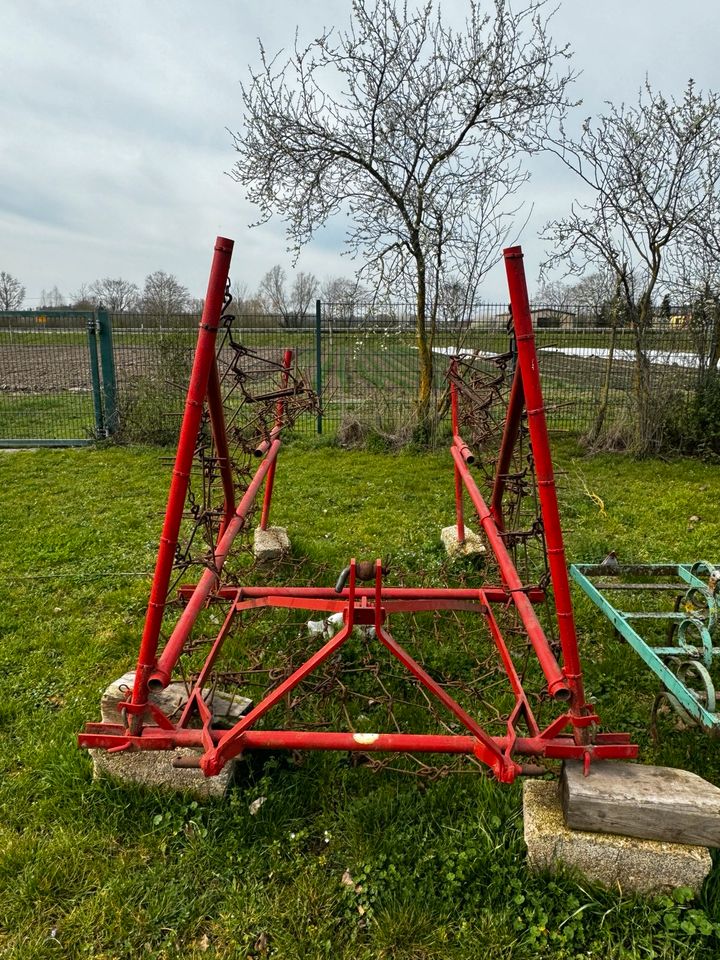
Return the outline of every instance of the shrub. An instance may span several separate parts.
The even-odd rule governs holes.
[[[150,368],[149,372],[129,379],[123,384],[118,396],[119,429],[115,437],[118,442],[131,442],[170,445],[176,444],[179,429],[183,395],[189,379],[193,356],[193,345],[185,334],[178,332],[168,332],[158,337],[154,369]]]
[[[706,375],[692,398],[677,406],[673,423],[675,434],[675,443],[679,451],[685,454],[713,457],[720,456],[720,376],[716,370]]]

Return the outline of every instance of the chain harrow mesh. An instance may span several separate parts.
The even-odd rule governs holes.
[[[479,483],[490,495],[498,472],[499,451],[515,368],[515,352],[511,351],[493,356],[474,355],[458,358],[456,366],[449,371],[448,377],[455,385],[458,397],[458,421],[474,455],[474,467],[479,475]],[[550,582],[545,541],[536,481],[534,459],[529,439],[527,414],[523,411],[509,467],[500,477],[504,481],[503,512],[503,540],[525,585],[546,589]]]

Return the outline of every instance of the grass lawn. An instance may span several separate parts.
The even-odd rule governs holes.
[[[2,604],[0,608],[0,954],[7,960],[38,958],[369,958],[717,958],[720,954],[720,865],[718,861],[698,901],[678,897],[643,900],[594,888],[570,876],[550,877],[528,873],[524,861],[520,785],[500,787],[477,773],[431,781],[349,765],[346,755],[310,754],[300,767],[280,758],[252,762],[227,799],[199,805],[187,797],[92,781],[90,758],[75,746],[75,737],[85,720],[99,718],[98,700],[105,685],[134,665],[148,590],[147,573],[154,559],[170,471],[159,466],[157,448],[89,448],[0,453]],[[331,582],[352,554],[363,559],[391,553],[398,569],[439,583],[446,574],[437,534],[454,517],[449,455],[373,454],[296,443],[281,452],[273,520],[290,528],[294,553]],[[618,455],[585,460],[569,440],[555,450],[563,470],[562,505],[570,560],[598,560],[610,550],[635,561],[720,559],[720,470],[692,461],[637,463]],[[687,767],[720,784],[720,748],[698,733],[673,729],[653,745],[647,730],[656,685],[635,656],[619,643],[591,605],[576,597],[587,685],[607,728],[631,731],[646,762]],[[255,816],[248,809],[259,796],[267,798]]]
[[[95,431],[95,417],[92,393],[57,392],[44,394],[0,394],[0,417],[2,424],[2,438],[9,447],[9,440],[53,439],[90,441]]]

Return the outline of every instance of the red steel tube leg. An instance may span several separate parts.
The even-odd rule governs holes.
[[[572,711],[580,711],[585,705],[585,699],[569,585],[544,405],[538,370],[538,364],[521,247],[512,247],[504,250],[504,256],[517,343],[518,361],[522,375],[530,436],[534,456],[539,498],[545,535],[550,573],[553,585],[559,637],[563,655],[564,669],[573,694],[571,705]]]
[[[464,544],[465,539],[462,480],[457,465],[454,470],[455,491],[456,513],[457,534],[458,544]]]
[[[456,517],[458,543],[462,545],[465,541],[462,481],[457,465],[454,469]],[[451,379],[450,386],[451,412],[452,431],[454,437],[458,437],[458,405],[457,388],[453,379]],[[457,361],[453,358],[451,364],[450,373],[452,378],[457,372]]]
[[[511,595],[538,658],[540,665],[547,680],[549,693],[557,699],[568,700],[571,696],[571,690],[552,652],[542,627],[524,590],[522,583],[493,518],[462,457],[454,445],[450,451],[461,473],[466,489],[477,511],[480,522],[498,563],[502,577]]]
[[[223,306],[225,289],[233,247],[233,241],[219,236],[215,243],[214,253],[183,417],[164,521],[139,653],[131,703],[142,707],[147,701],[147,682],[156,661],[157,647],[185,502],[196,441],[203,410],[210,370],[215,358],[215,341]],[[142,709],[132,719],[133,726],[137,726],[142,715]]]
[[[273,491],[276,462],[274,461],[268,472],[265,488],[260,526],[261,530],[266,530],[269,522],[269,517]]]

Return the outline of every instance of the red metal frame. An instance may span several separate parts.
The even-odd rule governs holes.
[[[217,774],[230,759],[248,750],[305,749],[468,754],[486,764],[500,782],[512,782],[519,773],[542,772],[542,768],[521,765],[516,757],[581,758],[632,758],[638,753],[626,734],[597,732],[599,719],[585,700],[541,390],[520,247],[508,248],[505,258],[518,354],[490,508],[486,503],[469,470],[475,458],[459,432],[457,390],[451,383],[452,440],[458,538],[464,540],[464,493],[468,495],[499,567],[502,585],[472,589],[384,587],[381,560],[376,561],[373,587],[359,587],[356,560],[350,562],[348,585],[337,590],[321,587],[228,587],[219,583],[223,565],[264,482],[261,527],[267,528],[284,411],[282,399],[278,399],[275,426],[256,451],[261,460],[251,482],[237,505],[232,481],[214,345],[233,242],[218,238],[192,373],[132,695],[124,705],[126,724],[89,723],[79,737],[80,746],[112,750],[202,748],[202,755],[190,762],[209,776]],[[464,727],[464,734],[448,735],[256,730],[255,723],[344,644],[356,624],[373,625],[377,640]],[[239,612],[260,607],[278,607],[343,613],[343,627],[229,730],[215,729],[201,692]],[[450,696],[392,636],[387,626],[388,615],[427,610],[471,610],[484,617],[516,701],[503,736],[492,736]],[[157,647],[197,433],[206,400],[223,484],[224,513],[214,557],[197,584],[180,587],[179,595],[187,603],[159,657]],[[504,544],[502,507],[504,480],[519,433],[524,409],[527,413],[564,666],[559,665],[532,605],[544,600],[544,591],[525,587]],[[209,602],[229,604],[227,613],[180,718],[174,722],[148,701],[149,689],[166,687],[200,612]],[[493,610],[493,606],[514,607],[534,649],[551,697],[567,705],[561,714],[540,729]],[[282,385],[286,385],[293,354],[285,352]],[[188,725],[196,713],[202,722],[201,730]],[[149,709],[155,723],[142,723]],[[524,723],[528,736],[519,736],[519,725]]]

